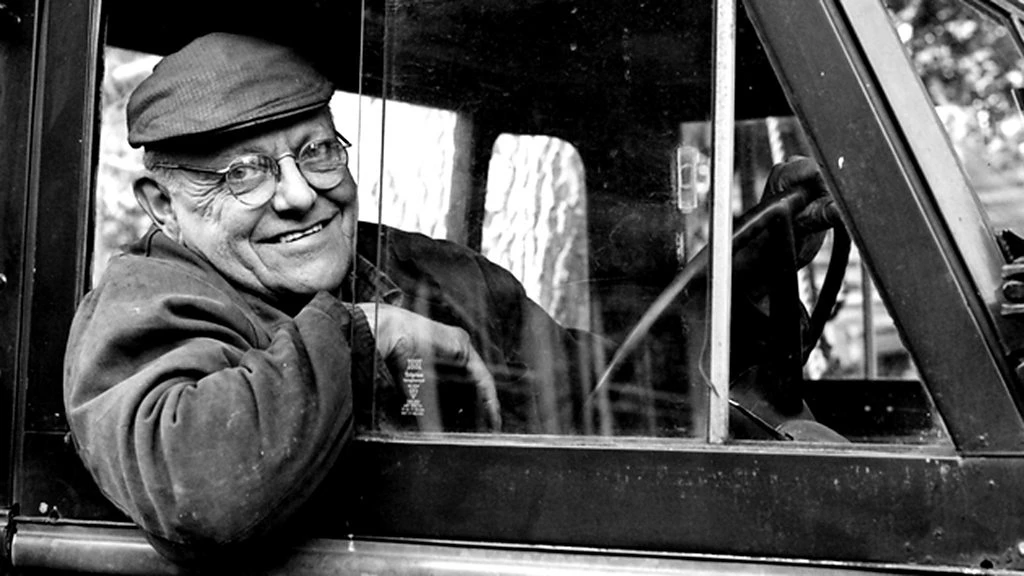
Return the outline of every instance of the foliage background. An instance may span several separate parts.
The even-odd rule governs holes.
[[[1024,176],[1024,123],[1012,90],[1024,86],[1024,62],[1008,23],[997,19],[995,14],[986,14],[963,0],[886,0],[896,30],[960,158],[965,171],[986,208],[995,228],[1019,228],[1024,219],[1024,203],[1021,192]]]

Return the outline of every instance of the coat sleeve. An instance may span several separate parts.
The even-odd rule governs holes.
[[[81,456],[103,492],[145,530],[174,544],[205,546],[237,543],[259,535],[289,516],[307,499],[327,473],[353,428],[353,378],[372,378],[373,339],[362,313],[321,292],[293,318],[286,317],[261,335],[242,308],[197,276],[167,275],[158,290],[140,285],[135,274],[127,274],[87,297],[75,318],[65,361],[65,401],[69,422]]]

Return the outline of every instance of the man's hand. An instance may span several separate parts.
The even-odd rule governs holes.
[[[494,380],[482,359],[472,345],[468,334],[463,329],[439,323],[417,314],[394,306],[383,304],[364,303],[358,305],[366,315],[376,341],[377,350],[386,360],[398,361],[404,365],[410,358],[423,358],[428,369],[437,366],[464,369],[476,386],[477,394],[492,430],[500,430],[501,424],[500,409]]]
[[[796,243],[797,267],[801,268],[811,262],[823,243],[826,231],[839,222],[834,203],[828,192],[819,167],[814,160],[801,156],[793,156],[785,162],[775,165],[769,174],[761,201],[762,205],[777,197],[799,189],[805,190],[808,194],[809,203],[794,219],[794,238]]]

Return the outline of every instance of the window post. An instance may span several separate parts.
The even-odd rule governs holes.
[[[734,121],[736,0],[715,0],[714,90],[713,99],[712,165],[711,274],[710,384],[708,430],[707,439],[709,443],[724,443],[728,436],[729,396],[729,341],[732,271],[732,213],[731,204],[734,156]]]

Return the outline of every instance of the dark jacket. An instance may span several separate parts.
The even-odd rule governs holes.
[[[202,258],[154,230],[112,261],[101,282],[81,303],[70,333],[65,363],[65,400],[68,419],[81,457],[105,495],[149,534],[157,547],[174,555],[248,541],[287,521],[304,504],[330,471],[346,470],[338,455],[360,421],[365,427],[416,428],[417,418],[399,416],[399,404],[405,400],[378,356],[364,314],[346,301],[367,301],[374,295],[443,322],[464,327],[499,382],[505,429],[514,432],[560,432],[573,428],[571,375],[563,374],[576,339],[526,297],[521,286],[509,273],[459,245],[382,227],[359,225],[359,264],[338,295],[323,293],[291,302],[271,302],[233,286]],[[472,400],[454,395],[441,416],[449,429],[471,429],[475,423]]]

